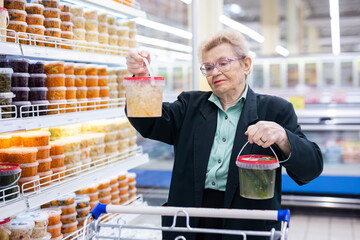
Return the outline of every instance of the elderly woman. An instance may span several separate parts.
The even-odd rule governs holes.
[[[238,32],[224,29],[200,45],[199,52],[201,64],[201,71],[206,78],[212,91],[208,92],[200,91],[182,92],[174,103],[163,102],[161,118],[129,118],[130,122],[139,132],[142,136],[169,144],[174,145],[175,156],[171,182],[167,205],[182,207],[201,207],[247,209],[261,209],[276,210],[281,208],[281,175],[283,166],[289,175],[298,185],[306,184],[321,174],[323,167],[323,162],[321,152],[318,146],[306,138],[297,122],[297,117],[291,104],[282,98],[255,93],[246,82],[247,76],[250,72],[252,60],[248,55],[249,50],[244,37]],[[281,162],[281,167],[276,170],[276,177],[274,198],[258,200],[241,197],[239,191],[239,175],[238,168],[235,163],[239,152],[248,140],[249,144],[244,150],[242,154],[252,154],[273,155],[268,146],[272,146]],[[209,218],[191,218],[190,223],[191,227],[267,231],[273,228],[280,229],[280,224],[272,221],[258,220],[240,220]],[[128,69],[134,75],[143,76],[148,74],[142,58],[151,59],[147,52],[133,51],[126,57]],[[238,237],[227,235],[176,233],[163,232],[163,239],[172,239],[179,235],[184,235],[188,239],[238,239]],[[162,222],[163,226],[171,226],[172,218],[164,217]],[[185,223],[183,218],[177,224],[184,227]],[[249,237],[248,239],[263,239],[261,238]]]

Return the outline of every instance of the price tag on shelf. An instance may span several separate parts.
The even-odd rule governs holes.
[[[294,109],[304,109],[305,107],[305,98],[302,96],[291,96],[290,95],[289,100],[293,105]]]

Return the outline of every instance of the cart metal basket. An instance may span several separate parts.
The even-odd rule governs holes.
[[[84,229],[82,239],[119,239],[123,240],[121,233],[123,229],[134,229],[155,230],[177,232],[208,233],[213,234],[239,235],[239,239],[247,240],[247,236],[260,236],[267,237],[272,240],[283,240],[287,239],[290,217],[290,212],[288,209],[282,210],[251,210],[229,209],[197,208],[165,207],[143,206],[127,206],[104,204],[99,203],[91,212],[91,215],[88,216],[84,223]],[[190,217],[211,217],[237,219],[268,220],[282,221],[282,227],[280,231],[274,229],[274,228],[269,231],[248,231],[224,229],[196,228],[192,228],[190,225]],[[117,224],[112,224],[100,222],[98,219],[102,213],[131,214],[160,215],[161,216],[173,216],[173,224],[169,227],[143,226],[127,225],[126,222],[119,219]],[[109,236],[101,235],[100,230],[104,228],[109,228],[116,229],[117,235],[115,236]],[[177,216],[186,216],[186,227],[176,227]],[[177,240],[186,240],[186,237],[180,235],[174,239]],[[95,219],[88,224],[91,217]]]

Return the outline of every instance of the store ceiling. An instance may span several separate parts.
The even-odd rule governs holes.
[[[304,47],[302,53],[306,53],[307,38],[306,29],[307,26],[317,26],[319,30],[319,43],[321,46],[321,53],[332,53],[331,36],[331,31],[329,9],[329,0],[295,0],[298,6],[303,3],[305,21],[304,38]],[[339,0],[340,17],[341,49],[342,52],[360,52],[360,0]],[[224,14],[229,17],[261,33],[261,0],[224,0]],[[286,17],[286,4],[287,0],[278,0],[279,6],[280,28],[280,44],[286,48],[286,34],[287,30]],[[251,41],[251,49],[259,54],[261,45],[254,41]]]

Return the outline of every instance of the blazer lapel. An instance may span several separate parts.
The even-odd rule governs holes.
[[[205,183],[206,171],[211,150],[213,143],[217,125],[217,108],[212,102],[208,101],[200,110],[200,112],[203,118],[201,123],[200,123],[195,131],[194,142],[194,171],[195,187],[194,185],[195,193],[195,207],[201,207],[202,201],[203,192]]]
[[[230,161],[226,189],[224,204],[224,208],[229,208],[236,192],[238,185],[239,185],[238,168],[235,163],[240,150],[244,145],[247,141],[248,137],[244,134],[248,127],[250,125],[258,121],[257,109],[257,105],[255,93],[249,87],[245,103],[238,123],[231,156]],[[251,151],[251,147],[249,146],[243,150],[242,155],[249,154]]]

